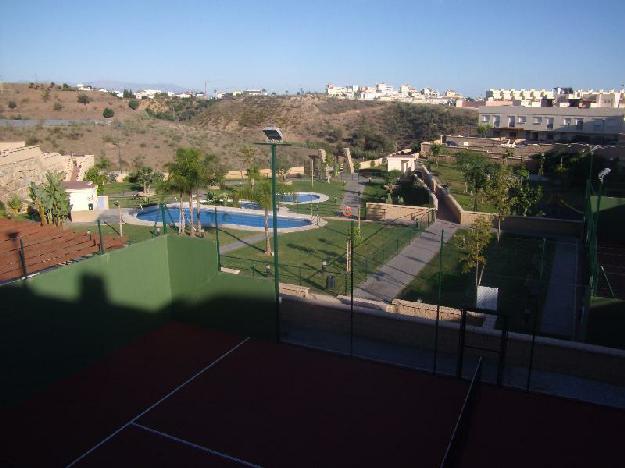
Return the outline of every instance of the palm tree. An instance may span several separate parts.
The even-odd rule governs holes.
[[[272,253],[269,231],[269,210],[273,209],[271,182],[270,180],[263,180],[253,186],[241,188],[238,198],[249,200],[259,205],[264,211],[265,252],[265,255],[271,255]],[[290,192],[281,184],[277,184],[276,189],[277,195],[285,195]]]
[[[185,194],[188,195],[189,205],[191,234],[195,230],[193,202],[193,194],[202,183],[202,174],[200,158],[200,150],[193,148],[179,148],[176,152],[174,162],[167,165],[169,173],[169,179],[172,185],[180,195],[180,216],[181,232],[184,232],[185,219],[182,200]]]

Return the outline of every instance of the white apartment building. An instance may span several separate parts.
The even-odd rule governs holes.
[[[447,90],[442,95],[437,90],[430,88],[424,88],[419,91],[407,84],[402,84],[397,91],[391,85],[384,83],[378,83],[374,86],[336,86],[332,84],[328,84],[326,90],[327,95],[341,99],[355,99],[368,101],[373,100],[414,103],[452,105],[457,100],[463,98],[460,94],[452,90]]]
[[[581,142],[603,144],[612,143],[618,140],[618,135],[625,132],[625,109],[601,108],[555,107],[542,107],[501,106],[497,107],[479,107],[479,125],[489,125],[491,136],[532,141],[567,142]]]

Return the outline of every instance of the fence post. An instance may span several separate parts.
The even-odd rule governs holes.
[[[99,243],[100,241],[99,250],[99,254],[101,255],[105,253],[103,238],[101,226],[101,222],[98,218],[97,222],[99,237]]]
[[[462,378],[463,363],[465,342],[466,322],[466,309],[462,307],[461,312],[461,322],[459,330],[458,358],[457,360],[456,377],[458,378]]]
[[[219,233],[219,229],[217,217],[217,208],[215,205],[214,210],[215,221],[216,237],[216,241],[217,261],[218,271],[221,271],[221,259],[220,252]]]
[[[497,385],[502,387],[503,375],[505,368],[505,358],[507,341],[508,327],[508,316],[504,314],[503,316],[503,326],[501,331],[499,359],[497,375]]]
[[[163,203],[160,204],[161,217],[162,221],[163,233],[166,234],[167,232],[167,226],[165,216],[165,207]]]
[[[354,260],[353,254],[354,244],[354,222],[352,219],[350,229],[350,291],[350,355],[353,355],[353,331],[354,327],[353,323],[354,319]]]
[[[23,276],[25,279],[28,275],[28,272],[26,263],[25,250],[22,237],[20,237],[19,240],[20,246],[20,250],[19,252],[20,258],[22,265],[22,270]]]
[[[440,306],[442,291],[442,264],[443,248],[444,230],[441,230],[441,235],[439,253],[439,262],[438,285],[438,295],[436,312],[435,329],[434,346],[433,369],[433,374],[436,374],[437,364],[438,339],[440,316]]]

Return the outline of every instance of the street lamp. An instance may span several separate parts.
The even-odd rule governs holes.
[[[118,200],[115,200],[114,203],[118,210],[119,233],[120,237],[124,236],[123,235],[122,216],[121,212],[121,208],[120,204]]]
[[[278,145],[285,146],[290,146],[284,140],[283,132],[278,127],[270,126],[262,129],[267,141],[256,144],[271,146],[271,167],[272,177],[271,181],[272,195],[272,211],[273,233],[274,280],[276,303],[276,338],[279,343],[280,337],[279,308],[279,269],[277,215],[277,200],[276,189],[277,181],[276,177],[277,167],[276,149]]]
[[[598,196],[597,199],[596,212],[594,218],[594,229],[595,239],[597,239],[598,233],[598,222],[600,211],[601,200],[603,192],[604,184],[605,177],[611,172],[611,168],[603,168],[598,174],[598,178],[600,183]],[[595,259],[593,263],[593,267],[594,271],[592,273],[593,282],[592,293],[595,294],[597,289],[598,279],[596,259],[596,247],[594,253]]]

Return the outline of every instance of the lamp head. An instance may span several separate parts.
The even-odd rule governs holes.
[[[263,132],[269,142],[283,142],[283,136],[282,131],[277,127],[271,126],[263,129]]]

